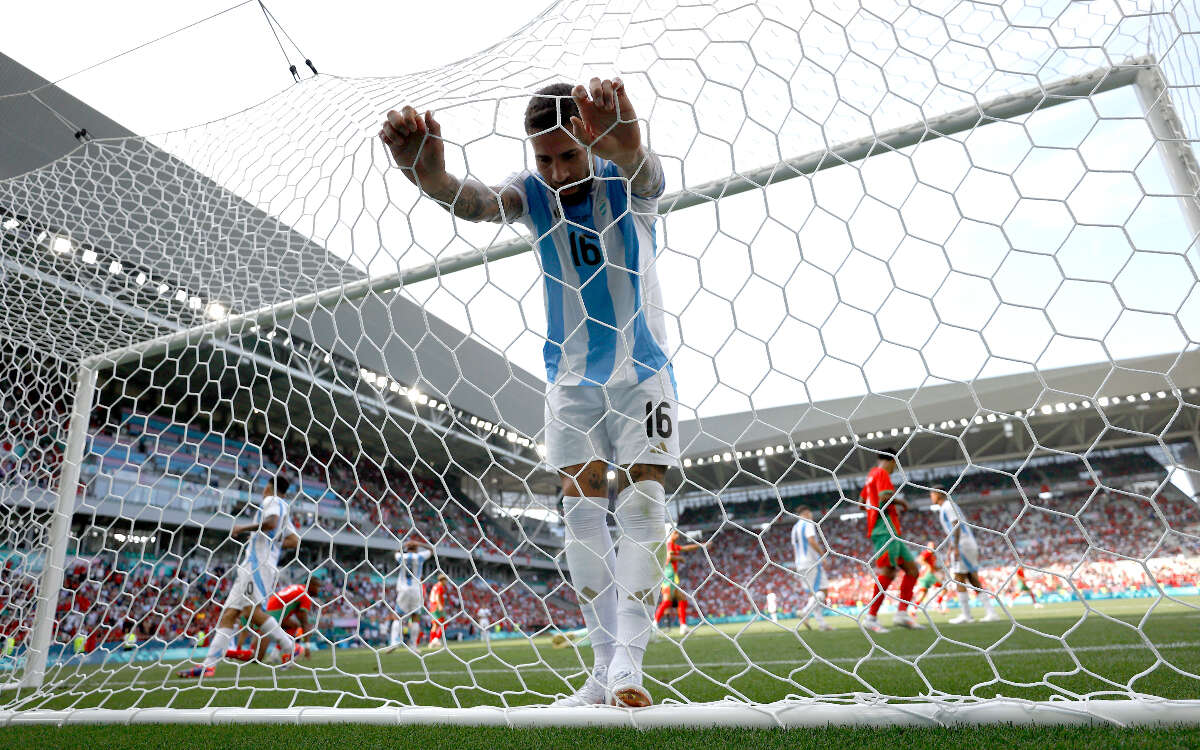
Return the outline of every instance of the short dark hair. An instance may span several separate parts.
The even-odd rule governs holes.
[[[877,460],[882,461],[890,460],[892,461],[896,460],[897,454],[897,449],[890,447],[877,449]]]
[[[579,110],[571,94],[574,86],[567,83],[555,83],[536,90],[525,110],[525,128],[527,133],[539,133],[561,126],[569,130],[571,117],[579,117]]]
[[[278,496],[286,496],[291,486],[291,481],[286,477],[281,474],[279,475],[275,475],[271,480],[273,492]]]

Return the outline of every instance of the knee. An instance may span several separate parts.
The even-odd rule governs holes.
[[[623,488],[629,484],[644,481],[652,481],[664,484],[667,467],[661,465],[651,464],[634,464],[627,467],[623,467],[621,482]]]
[[[564,497],[597,497],[606,496],[607,490],[606,463],[601,461],[594,461],[584,464],[577,464],[560,469],[559,473],[562,481],[562,489]]]

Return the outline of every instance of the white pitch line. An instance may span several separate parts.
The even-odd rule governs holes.
[[[928,654],[877,655],[861,657],[808,658],[765,660],[753,664],[746,662],[673,662],[646,664],[646,671],[650,673],[682,669],[735,668],[742,669],[758,667],[791,665],[798,669],[821,664],[855,664],[865,662],[895,662],[921,660],[975,658],[986,656],[997,657],[1118,651],[1149,648],[1144,644],[1132,643],[1072,647],[1068,649],[1039,648],[959,651]],[[187,682],[172,677],[158,680],[137,680],[124,684],[123,688],[146,686],[181,688],[196,684],[204,685],[221,684],[242,684],[264,682],[289,682],[299,680],[313,681],[351,679],[355,680],[393,678],[423,678],[437,676],[463,676],[469,674],[514,674],[518,668],[483,667],[469,669],[465,666],[456,669],[415,670],[378,673],[336,673],[323,669],[315,671],[277,671],[271,674],[244,676],[217,676],[194,682]],[[1158,650],[1192,648],[1200,646],[1200,640],[1154,644]],[[542,669],[542,665],[532,664],[521,667]],[[85,680],[79,686],[87,685],[92,680]]]

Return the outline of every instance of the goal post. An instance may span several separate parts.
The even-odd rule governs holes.
[[[492,423],[442,402],[423,411],[395,406],[403,384],[385,372],[376,390],[302,370],[237,341],[258,330],[437,282],[440,290],[450,276],[528,253],[536,248],[532,237],[478,243],[455,224],[443,241],[430,226],[445,218],[420,213],[430,200],[418,197],[402,210],[413,248],[442,247],[433,260],[233,311],[180,317],[181,323],[146,312],[161,301],[130,301],[111,279],[94,280],[103,264],[94,250],[70,241],[61,250],[52,236],[29,240],[52,260],[38,267],[39,260],[1,253],[0,292],[21,297],[27,287],[12,286],[15,276],[31,288],[83,289],[86,304],[132,317],[158,335],[81,353],[75,369],[51,508],[29,501],[31,525],[45,527],[42,546],[0,538],[0,565],[19,556],[40,566],[28,623],[0,621],[0,646],[27,628],[22,654],[0,654],[0,725],[138,723],[325,723],[652,727],[962,726],[995,723],[1125,725],[1195,724],[1200,701],[1179,698],[1200,682],[1192,638],[1163,633],[1185,616],[1169,607],[1196,610],[1200,551],[1186,549],[1200,540],[1200,513],[1194,499],[1169,484],[1156,470],[1178,461],[1178,447],[1162,436],[1176,433],[1191,411],[1166,408],[1200,386],[1189,372],[1150,373],[1145,391],[1110,391],[1115,378],[1079,376],[1077,388],[1053,387],[1039,379],[1044,392],[1019,408],[989,403],[974,386],[991,375],[982,367],[964,377],[937,374],[925,360],[925,342],[897,344],[882,333],[874,348],[916,361],[922,377],[917,382],[875,389],[869,370],[871,353],[847,352],[845,339],[823,329],[838,307],[877,329],[889,313],[872,307],[845,284],[855,273],[891,274],[884,262],[847,268],[845,258],[819,269],[805,290],[829,290],[834,299],[823,319],[789,331],[794,340],[819,351],[804,368],[772,364],[763,379],[777,373],[806,390],[821,360],[848,364],[867,390],[852,410],[870,411],[869,397],[886,394],[909,412],[903,424],[858,435],[847,416],[845,435],[808,434],[802,420],[776,444],[730,445],[696,454],[684,466],[730,464],[729,473],[680,479],[669,492],[711,497],[716,511],[691,514],[678,502],[672,524],[694,540],[724,545],[724,550],[698,544],[692,560],[705,571],[675,594],[690,602],[702,634],[689,633],[687,607],[680,607],[678,640],[655,631],[660,705],[634,711],[598,705],[566,709],[524,704],[547,701],[580,677],[586,644],[578,621],[579,594],[566,563],[562,527],[526,526],[522,512],[554,504],[554,473],[511,445],[537,445],[533,432]],[[1200,236],[1200,164],[1157,55],[1124,56],[1120,62],[1019,89],[720,178],[681,186],[661,197],[659,213],[668,216],[1112,92],[1132,89],[1191,239],[1183,255],[1194,254]],[[269,467],[294,473],[300,487],[297,515],[307,514],[300,532],[309,548],[296,564],[296,580],[307,587],[315,579],[329,602],[317,635],[318,667],[239,666],[211,690],[249,688],[244,705],[219,706],[203,681],[185,688],[170,682],[176,665],[196,663],[203,635],[211,637],[211,620],[197,628],[199,613],[188,599],[203,593],[202,609],[210,610],[228,584],[228,534],[261,490],[254,482]],[[956,446],[964,456],[960,463],[913,460],[916,465],[903,466],[895,481],[910,506],[908,522],[935,540],[928,543],[940,555],[946,555],[949,536],[933,520],[937,506],[917,504],[936,487],[970,497],[959,528],[972,528],[989,558],[984,581],[968,583],[977,596],[973,606],[994,602],[1005,630],[988,631],[986,643],[947,629],[954,620],[923,606],[933,642],[879,641],[862,625],[876,585],[875,564],[858,525],[868,510],[857,491],[864,484],[856,463],[877,456],[886,438],[902,451],[917,432]],[[236,169],[218,160],[207,165],[232,195],[307,227],[316,246],[324,231],[329,243],[353,247],[365,241],[344,226],[360,221],[381,226],[395,218],[372,214],[371,202],[383,194],[394,211],[389,182],[396,171],[361,165],[359,114],[345,115],[344,101],[390,103],[390,96],[356,90],[354,82],[315,80],[296,86],[282,111],[323,110],[329,142],[300,141],[338,166],[325,170],[317,157],[280,179],[293,194],[288,199],[271,192],[290,157],[268,154],[261,163],[235,155]],[[119,629],[105,620],[103,607],[120,607],[125,620],[155,620],[163,609],[160,628],[144,640],[154,641],[155,654],[139,662],[135,642],[97,646],[90,658],[83,650],[53,678],[53,653],[72,545],[79,556],[83,540],[71,540],[88,460],[99,476],[106,460],[119,467],[106,476],[115,507],[131,497],[150,511],[106,517],[103,537],[121,535],[121,553],[105,548],[95,556],[106,577],[97,583],[89,571],[72,584],[86,611],[69,602],[76,632]],[[397,566],[414,532],[428,546],[440,573],[448,573],[456,609],[442,625],[445,651],[407,651],[405,627],[421,629],[423,616],[396,612]],[[820,524],[824,556],[835,566],[840,594],[784,594],[783,587],[804,591],[793,559],[792,527],[806,507]],[[995,313],[979,317],[964,314],[972,294],[994,295],[1002,261],[964,263],[977,284],[953,300],[959,306],[949,315],[936,307],[939,284],[904,293],[929,303],[927,315],[948,328],[982,335]],[[1051,335],[1099,350],[1116,371],[1120,357],[1106,347],[1122,313],[1148,314],[1136,303],[1112,293],[1112,321],[1100,335],[1055,329]],[[1042,602],[1024,582],[1026,567],[1058,620],[1023,624],[1006,601],[1019,576],[1036,607]],[[447,146],[461,148],[463,165],[471,165],[471,148],[499,134],[496,140],[522,141],[498,124],[500,105],[480,118],[484,131],[456,144],[447,128]],[[823,239],[831,245],[841,238],[828,227],[804,239],[790,229],[789,217],[767,214],[802,255]],[[767,349],[783,329],[756,325],[740,312],[728,339],[744,334]],[[926,382],[943,389],[944,405],[963,412],[929,417],[918,395]],[[750,254],[761,235],[718,221],[712,236],[729,236]],[[712,296],[732,307],[744,291],[698,280],[694,297]],[[786,455],[794,463],[820,468],[821,478],[801,477],[790,466],[769,477],[766,458]],[[994,443],[1010,440],[1011,453],[979,443],[981,455],[972,455],[968,434],[978,426],[996,431]],[[87,158],[111,158],[77,153],[62,163],[62,184],[88,177]],[[1074,419],[1070,442],[1035,430],[1034,419]],[[529,290],[490,278],[483,286],[519,308]],[[341,199],[360,190],[362,202],[343,209],[315,199],[310,207],[300,187]],[[1128,262],[1095,279],[1074,269],[1063,282],[1106,284],[1112,290]],[[829,611],[836,650],[825,653],[812,613]],[[942,658],[970,666],[962,679],[934,680],[933,670]],[[676,38],[673,44],[708,62],[701,79],[718,76],[706,46]],[[1195,266],[1179,265],[1181,297],[1200,299]],[[1044,314],[1054,295],[1022,297],[1011,305],[1022,313]],[[1047,659],[1038,673],[1010,676],[998,662]],[[528,508],[502,508],[487,499],[502,486],[528,502]],[[383,414],[413,426],[393,453]],[[814,444],[846,445],[829,467],[811,461]],[[1180,338],[1155,330],[1180,356],[1195,349],[1194,332]],[[954,88],[954,94],[978,99],[989,69],[968,67],[978,89]],[[971,597],[966,578],[947,606],[968,616]],[[21,602],[15,578],[1,569],[0,596]],[[537,337],[525,318],[524,328],[494,348],[507,357],[527,332]],[[462,440],[486,458],[486,466],[456,454],[451,440]],[[0,451],[0,468],[7,459],[22,482],[22,456],[15,446]],[[683,345],[713,361],[706,330]],[[454,106],[469,107],[489,98],[474,89],[470,95],[445,96]],[[696,20],[688,12],[664,25],[663,36],[676,31],[670,24],[696,24],[696,31],[715,21]],[[740,134],[711,135],[698,128],[695,143],[708,139],[733,148]],[[245,137],[236,124],[214,123],[210,137]],[[1067,217],[1068,234],[1073,228],[1113,227],[1092,218]],[[1186,300],[1161,315],[1186,328]],[[194,352],[221,348],[229,358],[211,366]],[[927,539],[905,536],[898,544],[913,553],[924,551]],[[1120,650],[1127,661],[1106,673],[1102,656]],[[946,255],[949,233],[939,240],[919,238],[925,247]],[[124,603],[154,589],[145,614]],[[226,426],[193,429],[192,419],[217,423],[215,413],[224,409]],[[65,282],[54,274],[78,254],[78,267]],[[254,388],[262,388],[275,416],[257,408]],[[1049,365],[1016,357],[1037,379]],[[258,418],[266,425],[256,444],[245,427]],[[10,191],[0,181],[0,201],[42,193]],[[109,375],[137,392],[104,391]],[[169,619],[186,610],[187,621],[163,637]],[[681,107],[698,120],[699,90]],[[220,211],[198,199],[175,210]],[[448,291],[461,304],[473,334],[477,311]],[[663,21],[630,12],[629,27]],[[758,31],[735,28],[748,50]],[[96,171],[134,169],[118,159]],[[302,443],[307,450],[301,459],[289,448],[288,439]],[[940,584],[969,573],[943,569]],[[389,638],[395,666],[386,665],[382,651]],[[8,387],[15,398],[26,392],[18,377]],[[544,75],[530,75],[516,88],[532,88]],[[1121,527],[1141,546],[1121,546]],[[179,403],[154,403],[183,388]],[[857,15],[826,22],[835,26],[860,22]],[[736,505],[727,495],[762,493]],[[235,210],[215,223],[246,221]],[[213,159],[208,147],[193,148],[197,159]],[[477,494],[453,486],[455,481],[477,484]],[[116,259],[112,277],[132,273]],[[922,256],[936,275],[937,252]],[[380,242],[384,230],[376,226],[366,242]],[[1121,170],[1084,167],[1084,173],[1107,174]],[[140,580],[142,588],[130,595],[126,580]],[[1156,607],[1168,609],[1167,625],[1160,625]],[[246,375],[228,361],[244,361],[252,371]],[[792,260],[786,274],[796,274],[803,260]],[[210,530],[196,520],[221,518]],[[229,174],[239,169],[263,171],[261,175]],[[222,574],[212,573],[212,561],[222,559]],[[33,205],[53,217],[57,206]],[[1080,145],[1053,147],[1065,152],[1079,152]],[[657,91],[655,101],[680,104]],[[888,608],[898,602],[895,591],[886,595]],[[450,649],[450,628],[462,638]],[[470,383],[470,373],[459,366],[458,377]],[[850,217],[827,211],[848,227]],[[777,618],[776,595],[786,601]],[[1138,184],[1139,198],[1154,192]],[[223,270],[212,266],[203,272],[219,275]]]

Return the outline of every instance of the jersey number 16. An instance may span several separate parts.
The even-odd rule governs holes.
[[[647,437],[653,438],[656,431],[659,438],[669,438],[673,431],[673,424],[668,412],[671,405],[667,402],[660,402],[656,409],[653,402],[648,401],[645,405],[646,416],[645,421]]]
[[[572,260],[575,266],[587,265],[592,266],[599,265],[603,259],[600,247],[583,235],[575,232],[569,232],[569,238]]]

